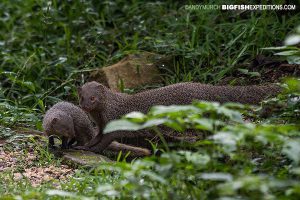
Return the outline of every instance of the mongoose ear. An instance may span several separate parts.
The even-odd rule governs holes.
[[[105,88],[104,85],[98,83],[96,87],[98,88],[96,89],[101,89]]]
[[[53,118],[53,121],[52,119],[51,124],[53,124],[57,123],[58,119],[57,118]]]

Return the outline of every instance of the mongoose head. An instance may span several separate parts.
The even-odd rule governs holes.
[[[65,113],[60,111],[56,111],[51,118],[51,120],[49,123],[49,127],[46,127],[47,130],[46,131],[48,135],[56,135],[60,137],[64,137],[73,138],[75,137],[75,133],[73,120],[71,116]]]
[[[100,108],[101,110],[101,106],[105,100],[105,95],[106,87],[99,83],[94,81],[86,83],[83,86],[78,88],[79,102],[81,108],[87,112],[90,112]]]

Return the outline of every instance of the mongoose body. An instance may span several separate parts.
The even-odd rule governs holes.
[[[64,102],[59,102],[49,109],[46,113],[43,120],[43,127],[45,132],[47,136],[56,135],[62,139],[62,148],[68,148],[73,142],[77,141],[77,145],[84,145],[91,141],[95,137],[99,130],[93,126],[92,122],[89,118],[87,114],[80,108],[72,103]],[[131,156],[136,157],[147,156],[152,153],[147,149],[135,147],[124,144],[119,143],[115,141],[109,145],[108,150],[115,152],[121,151],[124,153],[131,152]],[[50,146],[54,146],[54,141],[53,137],[49,137],[49,142]]]
[[[263,100],[280,92],[280,87],[274,84],[259,86],[215,86],[198,83],[179,83],[156,89],[146,91],[131,95],[113,92],[104,86],[94,81],[84,84],[78,91],[80,99],[80,104],[83,109],[90,113],[94,120],[99,125],[99,133],[96,139],[85,148],[97,152],[101,152],[113,140],[124,137],[131,138],[140,136],[145,137],[149,137],[152,135],[149,131],[133,132],[123,132],[117,131],[106,135],[102,135],[102,132],[106,124],[111,120],[118,119],[123,115],[133,111],[140,111],[146,114],[153,105],[183,105],[190,104],[194,100],[214,101],[222,103],[229,102],[236,102],[246,104],[256,104]]]
[[[62,148],[68,148],[71,144],[73,142],[77,141],[77,145],[84,145],[90,141],[94,137],[96,133],[94,129],[93,125],[88,116],[82,109],[75,105],[71,103],[67,102],[59,102],[49,109],[46,113],[43,120],[43,127],[46,135],[50,136],[55,135],[62,139]],[[53,137],[49,137],[49,144],[54,145]]]

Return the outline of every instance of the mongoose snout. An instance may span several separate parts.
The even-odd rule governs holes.
[[[81,108],[87,112],[91,112],[93,110],[99,105],[99,101],[101,101],[102,100],[98,97],[101,97],[101,93],[100,93],[102,85],[98,85],[91,82],[92,83],[88,86],[92,88],[93,89],[88,92],[86,92],[86,90],[79,87],[77,90],[79,97],[79,103]]]

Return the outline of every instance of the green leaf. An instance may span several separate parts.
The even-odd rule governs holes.
[[[222,114],[226,116],[230,119],[234,121],[242,123],[243,121],[242,114],[240,112],[230,109],[229,109],[224,106],[223,106],[221,107],[217,110],[218,115],[219,114]]]
[[[295,78],[290,78],[286,80],[285,83],[286,83],[288,87],[288,91],[286,92],[291,93],[300,92],[300,80]]]
[[[168,114],[173,113],[187,112],[188,111],[199,112],[199,108],[198,110],[195,106],[189,105],[172,105],[170,106],[154,106],[151,110],[151,114],[155,116],[156,115]]]
[[[121,119],[119,120],[114,120],[108,123],[103,131],[103,134],[105,134],[116,131],[120,130],[133,131],[139,130],[143,128],[143,126],[133,122],[131,122],[125,119]]]
[[[287,51],[284,51],[276,53],[274,55],[289,56],[291,56],[299,54],[299,50],[291,50]]]
[[[185,125],[175,122],[177,121],[170,120],[169,121],[164,123],[165,126],[166,124],[166,126],[171,128],[177,131],[181,131],[180,132],[184,131],[184,130],[183,126]]]
[[[161,125],[168,121],[167,119],[155,119],[149,120],[143,124],[139,124],[134,122],[132,122],[126,119],[122,119],[118,120],[114,120],[108,123],[105,128],[103,132],[104,134],[116,131],[122,131],[120,130],[127,131],[135,131],[143,129],[148,128],[155,126]]]
[[[98,186],[96,190],[96,192],[106,196],[113,197],[117,196],[121,193],[119,191],[115,190],[114,186],[110,184],[105,184]]]
[[[219,191],[220,189],[221,194],[226,195],[231,195],[235,193],[235,191],[243,189],[246,190],[255,191],[263,189],[267,186],[264,184],[264,180],[262,177],[258,176],[243,176],[245,177],[240,177],[232,181],[227,182],[223,184],[218,185]]]
[[[143,176],[147,176],[150,180],[151,178],[151,181],[155,181],[160,183],[161,184],[167,184],[168,182],[162,177],[157,174],[150,171],[143,170],[139,173]]]
[[[193,152],[187,151],[179,151],[179,154],[184,156],[187,161],[190,162],[191,162],[197,166],[202,166],[200,165],[204,166],[208,164],[210,160],[210,157],[209,156],[205,154],[201,154]]]
[[[45,112],[45,107],[43,102],[40,98],[37,103],[43,112]]]
[[[285,45],[298,45],[296,44],[300,43],[300,35],[298,34],[293,34],[288,36],[287,36],[284,42]]]
[[[278,47],[271,47],[261,48],[264,50],[297,50],[298,48],[297,47],[287,46],[282,46]]]
[[[241,138],[239,138],[235,135],[229,132],[219,132],[211,137],[217,144],[221,144],[222,145],[224,150],[228,153],[235,151],[237,148],[237,141]]]
[[[297,164],[299,163],[300,159],[300,141],[299,139],[297,140],[290,140],[286,141],[282,150],[282,152],[286,155]]]
[[[155,126],[161,125],[167,122],[169,122],[169,120],[167,119],[152,119],[150,120],[149,120],[141,126],[143,128],[141,129],[148,128]]]
[[[139,123],[144,121],[146,119],[146,115],[140,112],[132,112],[130,113],[125,115],[125,116],[126,119],[130,119],[131,121]]]
[[[26,82],[21,82],[21,85],[26,87],[32,91],[35,92],[35,86],[32,82],[28,81],[24,81]]]
[[[248,74],[249,70],[248,69],[244,69],[240,68],[237,70],[244,74]]]
[[[46,191],[46,194],[50,196],[54,196],[69,197],[75,197],[77,196],[73,193],[60,190],[50,190]]]
[[[288,63],[291,64],[300,64],[300,55],[296,56],[288,56],[287,59]]]
[[[222,181],[232,181],[232,179],[233,179],[231,174],[225,173],[220,173],[222,172],[218,173],[217,172],[213,173],[202,173],[200,176],[201,179],[207,180]]]
[[[211,102],[201,101],[197,101],[193,103],[195,104],[194,105],[200,109],[200,110],[205,111],[213,111],[217,110],[220,106],[220,103],[216,102]]]
[[[198,130],[202,130],[213,131],[213,128],[214,120],[210,119],[203,118],[199,119],[200,118],[196,119],[198,118],[194,119],[193,118],[193,123],[195,123],[195,128],[200,129]]]

